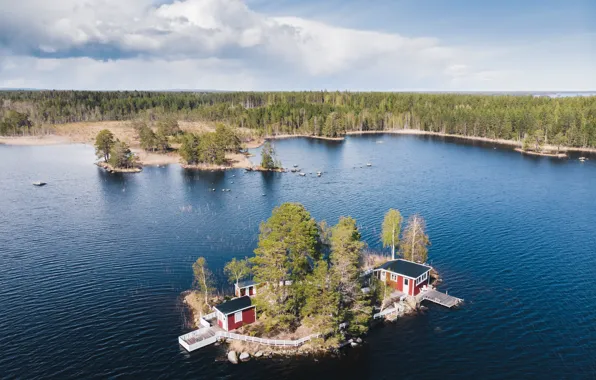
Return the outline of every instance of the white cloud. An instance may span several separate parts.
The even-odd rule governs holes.
[[[543,83],[532,75],[532,64],[537,60],[530,51],[514,52],[506,48],[449,46],[434,38],[412,38],[400,34],[342,28],[297,17],[270,17],[252,10],[242,0],[180,0],[169,4],[155,5],[155,0],[22,0],[18,1],[0,0],[3,11],[0,15],[0,53],[6,54],[4,60],[0,55],[0,85],[5,86],[9,83],[29,83],[28,87],[85,88],[119,89],[126,88],[149,89],[191,88],[236,89],[307,89],[326,88],[378,90],[399,89],[502,89],[504,85],[526,87]],[[571,87],[587,83],[569,75],[549,82],[557,84],[567,78]],[[512,67],[507,63],[514,60],[518,62]],[[594,78],[586,84],[594,85]]]

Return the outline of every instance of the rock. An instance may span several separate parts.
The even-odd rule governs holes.
[[[242,362],[246,362],[250,360],[250,354],[249,354],[246,352],[242,352],[239,357],[239,358]]]
[[[415,297],[409,296],[405,298],[405,302],[408,307],[413,310],[416,310],[417,308],[417,301]]]
[[[350,343],[352,347],[354,347],[359,346],[357,345],[359,344],[354,341],[353,341]]]
[[[361,338],[359,336],[356,340],[357,343],[360,344],[363,342]]]
[[[227,356],[229,361],[233,364],[238,364],[238,357],[236,352],[234,351],[229,351]]]
[[[255,358],[259,358],[263,356],[263,352],[261,351],[259,351],[255,353]]]

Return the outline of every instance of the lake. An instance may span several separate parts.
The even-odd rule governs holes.
[[[284,166],[298,165],[309,173],[323,172],[322,176],[289,173],[201,172],[185,171],[177,165],[145,168],[141,174],[108,174],[93,165],[93,148],[81,145],[33,147],[0,146],[0,378],[199,378],[286,379],[502,378],[594,378],[596,374],[596,157],[586,162],[525,157],[506,148],[483,144],[463,144],[450,140],[413,136],[374,135],[349,137],[343,142],[296,139],[274,141],[275,147]],[[203,255],[219,279],[219,287],[227,287],[221,268],[230,258],[250,256],[256,246],[259,223],[268,217],[275,206],[290,201],[303,203],[316,219],[335,223],[342,214],[354,217],[370,249],[380,250],[380,226],[385,211],[396,207],[406,216],[419,212],[426,220],[431,243],[429,260],[445,279],[440,289],[466,300],[456,311],[430,305],[428,312],[371,330],[363,347],[346,350],[338,357],[257,360],[235,366],[223,361],[224,347],[211,346],[189,354],[177,344],[177,337],[189,330],[179,295],[192,284],[192,262]],[[49,183],[40,189],[30,184],[38,179]]]

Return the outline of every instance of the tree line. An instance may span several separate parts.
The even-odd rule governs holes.
[[[285,203],[273,210],[271,217],[261,224],[258,243],[254,257],[240,260],[234,259],[226,264],[224,270],[233,284],[252,275],[256,283],[260,285],[254,300],[259,311],[259,319],[263,334],[274,334],[278,332],[291,331],[302,325],[325,336],[325,344],[332,346],[350,336],[358,336],[367,332],[373,313],[373,306],[382,303],[390,292],[383,283],[375,279],[367,280],[362,276],[365,246],[355,220],[350,217],[341,217],[335,226],[329,226],[323,221],[318,223],[300,203]],[[402,234],[402,251],[406,257],[426,257],[426,248],[429,242],[424,230],[422,217],[413,216]],[[213,290],[212,276],[204,258],[199,258],[193,266],[196,288],[203,304],[208,306]],[[395,210],[390,210],[383,225],[382,241],[393,231],[400,235],[401,215]],[[370,287],[370,292],[363,292],[362,287]],[[398,245],[398,239],[393,239],[390,244]]]
[[[224,123],[229,126],[248,128],[267,135],[280,134],[304,134],[332,137],[341,136],[349,131],[378,131],[407,128],[442,133],[521,141],[528,135],[536,135],[536,131],[541,131],[541,138],[547,144],[555,138],[564,145],[579,147],[596,147],[596,97],[573,97],[559,98],[507,95],[394,93],[300,92],[226,93],[160,92],[9,91],[0,92],[0,116],[3,120],[3,133],[18,133],[28,126],[8,113],[15,112],[24,114],[33,125],[87,121],[147,119],[153,121],[166,115],[181,119]]]

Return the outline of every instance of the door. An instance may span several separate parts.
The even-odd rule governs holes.
[[[403,292],[407,295],[409,295],[409,290],[410,280],[408,278],[404,278]]]

